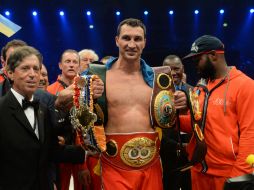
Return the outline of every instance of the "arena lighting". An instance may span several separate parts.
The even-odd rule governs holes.
[[[229,24],[225,22],[224,24],[223,22],[223,27],[227,27],[228,25]]]
[[[252,9],[254,8],[250,9],[250,13],[254,13],[254,9]]]
[[[199,14],[199,10],[195,10],[194,12],[196,15]]]
[[[32,14],[33,16],[37,16],[37,12],[35,11],[33,11]]]
[[[171,9],[169,12],[170,15],[173,15],[174,13],[173,9],[172,11]]]
[[[92,29],[95,27],[93,25],[89,25],[89,28]]]
[[[60,16],[64,16],[64,11],[60,11],[59,14]]]
[[[220,14],[224,14],[224,9],[222,9],[218,12],[220,12]]]
[[[91,15],[91,11],[87,11],[86,13],[88,17],[89,16]]]
[[[144,11],[144,15],[148,15],[148,11]]]
[[[5,15],[8,16],[10,15],[10,12],[9,11],[5,11]]]
[[[116,15],[119,16],[120,15],[120,11],[116,11]]]

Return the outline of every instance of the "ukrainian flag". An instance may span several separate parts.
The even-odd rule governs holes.
[[[0,32],[7,36],[7,37],[11,37],[14,34],[22,28],[18,25],[14,23],[8,19],[4,17],[4,16],[0,14]]]

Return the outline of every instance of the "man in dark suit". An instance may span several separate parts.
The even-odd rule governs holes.
[[[161,157],[163,169],[163,184],[165,190],[181,190],[191,190],[191,182],[190,171],[181,172],[176,169],[187,164],[187,160],[188,161],[186,152],[182,149],[184,145],[189,142],[190,135],[185,133],[180,132],[176,125],[175,128],[163,129],[163,133],[161,143]],[[168,55],[163,62],[163,66],[170,66],[173,80],[176,90],[184,91],[187,93],[192,86],[186,83],[181,79],[183,79],[184,67],[179,57],[175,55]]]
[[[26,46],[15,49],[8,60],[8,75],[12,81],[12,87],[5,96],[0,98],[0,149],[1,153],[0,160],[0,190],[48,190],[48,164],[50,159],[60,162],[67,162],[80,163],[84,161],[85,151],[79,146],[61,146],[57,144],[57,139],[54,135],[50,121],[51,113],[45,104],[39,103],[35,98],[34,93],[38,87],[39,83],[40,73],[42,58],[41,54],[35,49],[29,46]]]

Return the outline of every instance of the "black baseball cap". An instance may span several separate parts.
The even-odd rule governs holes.
[[[224,44],[217,38],[213,36],[209,35],[203,35],[195,40],[191,47],[191,53],[184,57],[183,59],[191,58],[192,57],[203,54],[207,53],[213,50],[218,51],[220,53],[224,53]]]

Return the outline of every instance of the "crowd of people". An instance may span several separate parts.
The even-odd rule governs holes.
[[[254,120],[251,102],[254,102],[254,81],[235,67],[227,67],[224,44],[215,36],[205,35],[200,37],[193,42],[190,53],[182,59],[176,55],[170,54],[165,57],[161,67],[152,68],[141,57],[146,44],[146,28],[142,21],[132,18],[122,20],[118,26],[115,39],[119,52],[118,57],[106,56],[100,60],[96,52],[90,49],[85,49],[78,51],[71,49],[65,50],[59,59],[59,68],[61,72],[54,83],[49,84],[47,68],[43,62],[41,53],[21,40],[12,40],[3,47],[1,52],[0,95],[0,190],[68,190],[70,185],[70,179],[73,175],[74,190],[109,190],[113,189],[134,190],[223,190],[227,179],[251,173],[253,168],[245,162],[247,156],[254,153],[252,142],[254,138]],[[71,122],[70,115],[75,90],[74,81],[76,76],[85,76],[89,75],[98,75],[92,79],[92,97],[102,110],[97,116],[104,126],[107,148],[105,152],[93,152],[87,149],[87,141],[83,142]],[[187,84],[183,61],[187,64],[194,64],[201,79],[195,87]],[[197,144],[201,141],[205,142],[205,156],[196,162],[191,159],[199,153]]]

